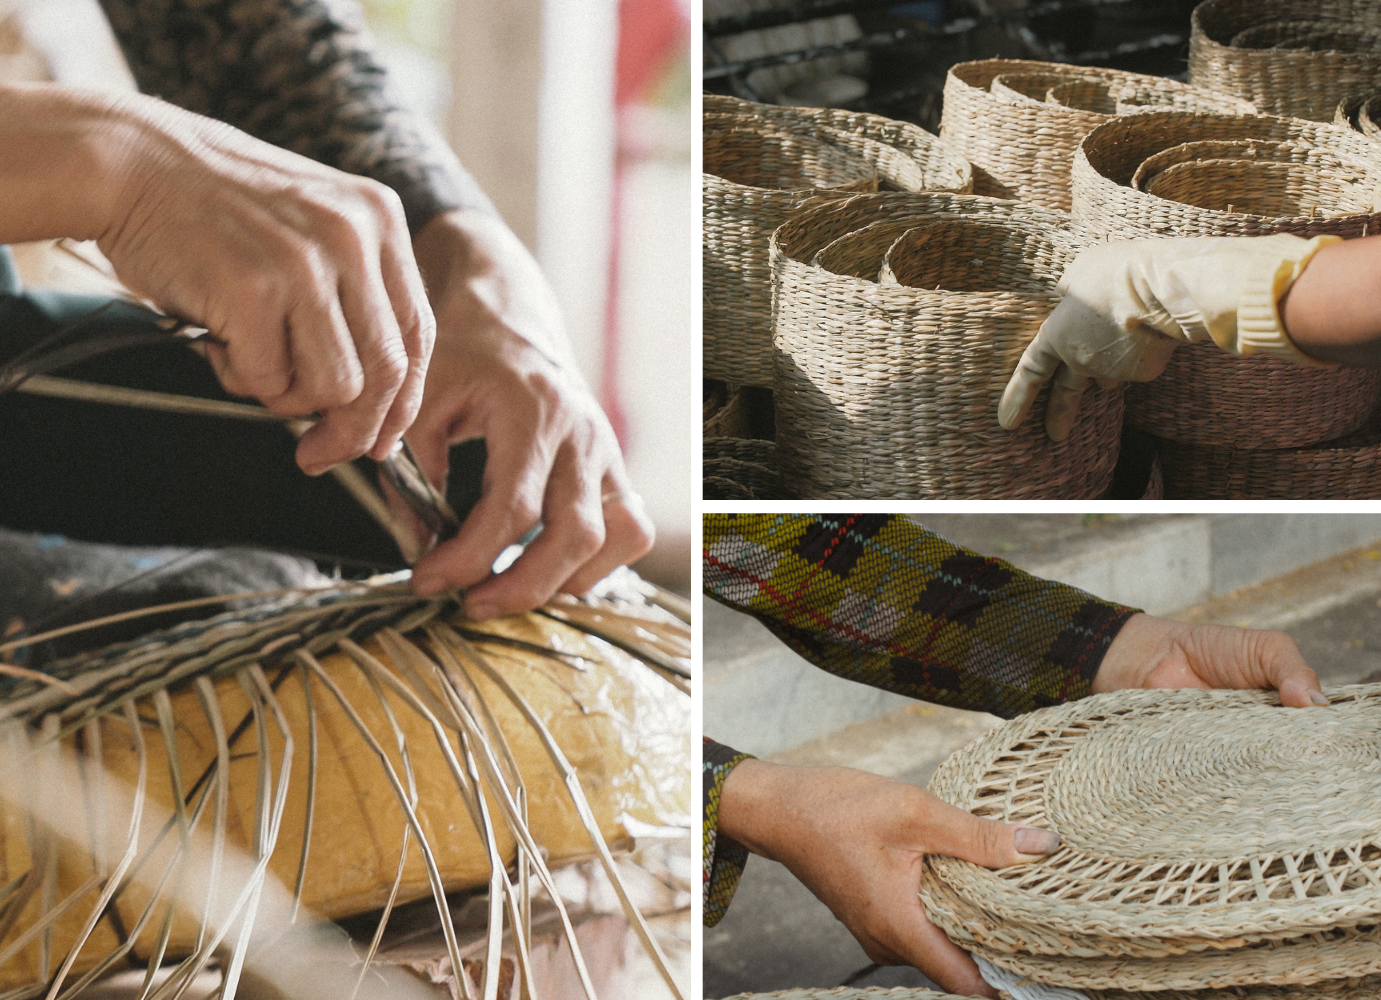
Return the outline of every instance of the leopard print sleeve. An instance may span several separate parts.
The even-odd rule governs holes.
[[[494,211],[490,202],[435,129],[393,97],[383,67],[370,49],[360,10],[349,0],[100,0],[140,89],[196,113],[221,120],[266,141],[343,170],[376,179],[398,192],[414,233],[438,213],[459,207]]]

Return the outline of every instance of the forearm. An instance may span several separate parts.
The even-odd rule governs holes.
[[[137,128],[126,105],[99,94],[76,91],[52,85],[0,85],[0,223],[0,244],[59,238],[95,239],[113,222],[115,194],[123,168],[124,151],[130,149]]]
[[[1342,241],[1319,250],[1278,304],[1282,323],[1293,343],[1303,352],[1316,359],[1363,367],[1381,367],[1381,235]]]
[[[197,3],[148,4],[135,0],[101,0],[140,89],[194,112],[223,121],[261,139],[345,171],[369,177],[393,188],[400,196],[414,234],[437,214],[460,207],[493,213],[490,202],[437,132],[393,96],[385,71],[369,45],[358,8],[317,0],[207,0]]]

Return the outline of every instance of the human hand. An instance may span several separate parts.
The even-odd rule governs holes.
[[[1294,640],[1285,632],[1214,625],[1182,623],[1138,613],[1129,619],[1110,644],[1092,684],[1092,693],[1138,688],[1259,689],[1278,689],[1283,705],[1300,708],[1328,704],[1316,673],[1306,664]]]
[[[1060,838],[1050,831],[982,819],[939,799],[924,789],[848,768],[800,768],[747,759],[736,765],[722,786],[718,817],[718,833],[786,866],[849,929],[872,961],[884,965],[912,965],[951,994],[997,998],[998,993],[981,978],[974,960],[927,919],[918,892],[924,855],[939,854],[964,859],[991,869],[1033,861],[1057,848]]]
[[[999,402],[998,422],[1009,431],[1020,425],[1042,386],[1053,379],[1045,420],[1048,437],[1063,441],[1073,426],[1081,396],[1091,377],[1107,387],[1119,381],[1149,381],[1162,373],[1177,345],[1212,340],[1221,350],[1241,355],[1268,353],[1306,366],[1319,363],[1296,349],[1282,327],[1275,305],[1317,250],[1334,236],[1305,240],[1287,233],[1255,238],[1204,237],[1127,240],[1096,244],[1080,252],[1065,270],[1057,287],[1064,296],[1026,349]]]
[[[415,244],[438,319],[438,338],[419,415],[407,438],[425,472],[443,489],[449,444],[482,436],[488,449],[482,496],[455,538],[440,545],[414,566],[414,588],[423,595],[466,586],[466,613],[476,620],[530,610],[559,590],[581,595],[615,568],[639,558],[651,547],[654,529],[627,477],[618,443],[609,422],[574,370],[553,295],[531,255],[501,222],[483,213],[460,211],[442,214],[422,229]],[[540,521],[545,528],[510,568],[495,577],[490,571],[496,557]]]
[[[124,283],[166,310],[208,328],[216,339],[207,353],[223,386],[231,394],[254,397],[284,416],[320,413],[322,418],[299,441],[296,461],[311,475],[364,454],[384,458],[417,414],[434,335],[434,321],[415,261],[401,202],[392,190],[372,180],[339,171],[152,98],[133,96],[111,103],[101,127],[114,181],[97,242]]]

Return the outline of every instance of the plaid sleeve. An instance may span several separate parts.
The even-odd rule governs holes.
[[[725,780],[732,769],[751,755],[740,753],[704,737],[703,742],[703,874],[704,926],[715,926],[723,916],[732,898],[745,865],[748,851],[741,845],[729,839],[719,840],[717,836],[718,813],[721,791]]]
[[[1098,599],[1074,587],[1034,577],[1005,562],[959,547],[900,515],[705,514],[703,524],[703,578],[706,594],[731,607],[755,616],[800,656],[838,676],[931,702],[1009,717],[1086,695],[1111,640],[1136,610]]]

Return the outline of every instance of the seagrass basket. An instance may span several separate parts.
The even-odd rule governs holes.
[[[959,996],[917,988],[840,987],[836,988],[804,988],[790,989],[768,993],[745,993],[733,995],[725,1000],[965,1000]]]
[[[776,457],[776,446],[773,441],[727,437],[707,437],[703,439],[702,476],[703,499],[719,500],[771,500],[792,499],[782,481]]]
[[[1381,141],[1381,127],[1378,123],[1381,119],[1381,93],[1366,93],[1348,97],[1339,102],[1334,117],[1334,124],[1360,133],[1371,139]]]
[[[1118,237],[1173,236],[1255,236],[1287,231],[1305,237],[1326,233],[1352,237],[1381,232],[1381,215],[1371,210],[1335,214],[1363,206],[1381,185],[1381,149],[1363,137],[1332,126],[1274,116],[1226,116],[1176,112],[1150,112],[1113,120],[1089,133],[1077,151],[1072,172],[1075,216]],[[1127,385],[1127,422],[1162,437],[1220,447],[1259,448],[1299,447],[1338,437],[1360,428],[1381,395],[1381,372],[1353,368],[1302,366],[1267,356],[1238,357],[1206,344],[1177,349],[1163,374],[1151,382]],[[1194,205],[1138,190],[1190,164],[1220,163],[1235,158],[1241,166],[1217,171],[1218,188],[1200,183],[1193,194],[1185,183],[1175,193],[1202,202]],[[1284,167],[1290,180],[1248,185],[1261,171]],[[1261,210],[1257,215],[1239,210],[1236,203]],[[1268,193],[1281,207],[1270,215]]]
[[[1192,84],[1248,100],[1261,112],[1331,122],[1337,103],[1349,95],[1381,87],[1381,52],[1374,41],[1381,28],[1381,4],[1374,0],[1205,0],[1192,12],[1188,78]]]
[[[1051,828],[1062,836],[1058,851],[1031,863],[993,871],[956,859],[928,856],[920,888],[928,917],[970,952],[1035,981],[1089,990],[1157,991],[1324,984],[1322,991],[1283,990],[1277,996],[1346,996],[1357,978],[1381,971],[1381,708],[1381,684],[1329,688],[1328,708],[1284,709],[1276,692],[1127,690],[1043,709],[1010,721],[950,756],[930,783],[935,795],[985,818]]]
[[[771,233],[810,199],[845,196],[865,189],[969,191],[971,171],[963,157],[917,126],[864,113],[764,105],[716,95],[704,95],[703,260],[703,373],[737,385],[771,385],[771,286],[767,256]]]
[[[1117,455],[1122,409],[1120,390],[1088,389],[1074,430],[1064,442],[1051,442],[1043,430],[1044,393],[1023,425],[1010,433],[997,425],[997,403],[1022,352],[1058,299],[1054,285],[1072,256],[1097,236],[1063,213],[972,196],[876,194],[811,208],[782,227],[773,238],[772,258],[776,306],[774,342],[777,449],[784,482],[795,495],[811,499],[920,498],[1095,498],[1107,490]]]
[[[1156,106],[1228,113],[1250,113],[1254,108],[1247,102],[1167,79],[1108,69],[1018,60],[989,59],[956,64],[949,69],[944,89],[940,135],[973,163],[974,193],[1068,211],[1070,207],[1070,164],[1079,142],[1092,129],[1114,117]]]

